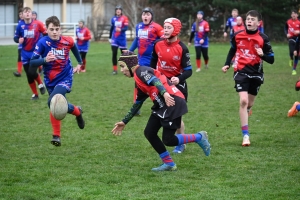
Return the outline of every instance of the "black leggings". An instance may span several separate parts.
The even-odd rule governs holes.
[[[16,61],[21,62],[21,50],[23,49],[18,49],[18,60]]]
[[[148,122],[145,128],[144,133],[145,136],[151,145],[155,150],[158,154],[163,154],[166,150],[165,144],[167,146],[177,146],[179,141],[178,142],[178,138],[175,135],[177,128],[172,129],[163,127],[162,137],[162,141],[159,137],[158,134],[159,129],[162,127],[161,120],[160,118],[152,114],[151,114],[149,118]],[[179,121],[179,124],[181,124],[181,117],[174,120]]]
[[[204,60],[208,60],[209,59],[208,54],[208,48],[206,47],[197,46],[195,47],[196,55],[196,59],[201,59],[201,52],[202,52]]]
[[[111,46],[112,52],[112,61],[113,65],[117,65],[117,55],[118,47],[116,46]],[[121,53],[122,55],[122,50],[126,50],[128,48],[120,48]]]
[[[87,52],[80,52],[81,59],[84,60],[86,57]]]
[[[290,58],[293,59],[294,52],[295,48],[296,41],[293,39],[289,39],[289,50]]]
[[[26,73],[27,79],[29,84],[33,83],[38,76],[38,74],[36,70],[35,71],[31,70],[30,71],[29,73],[29,63],[28,63],[24,65],[23,66],[23,67]]]

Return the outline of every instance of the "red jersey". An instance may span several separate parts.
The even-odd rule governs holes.
[[[274,55],[274,53],[270,44],[268,37],[264,34],[258,31],[259,30],[253,31],[249,31],[243,30],[245,31],[238,32],[232,39],[232,45],[236,50],[234,63],[236,64],[234,68],[235,73],[236,71],[241,72],[249,75],[249,74],[253,75],[257,74],[258,75],[263,74],[262,63],[263,61],[261,57],[257,54],[256,49],[257,48],[261,48],[266,55]]]
[[[243,23],[242,24],[234,26],[233,29],[233,33],[237,33],[238,31],[245,30],[245,27]]]
[[[162,73],[149,67],[143,66],[139,66],[136,70],[134,74],[134,79],[138,90],[137,97],[136,101],[141,101],[145,100],[145,97],[150,97],[154,104],[152,107],[153,113],[159,117],[166,120],[172,120],[181,116],[187,112],[187,107],[184,95],[180,91],[177,87],[170,82]],[[173,97],[175,101],[175,105],[169,107],[166,105],[164,97],[160,93],[156,86],[152,85],[151,86],[151,82],[154,78],[158,78],[168,93]]]
[[[174,76],[178,76],[182,74],[184,70],[191,70],[192,68],[191,64],[190,59],[189,51],[185,44],[178,40],[177,41],[172,43],[168,43],[166,39],[161,39],[156,42],[154,48],[152,55],[151,66],[152,68],[156,68],[159,71],[163,73],[166,77],[170,79]]]
[[[287,33],[290,34],[290,38],[295,37],[296,37],[299,35],[294,33],[296,31],[300,31],[300,21],[298,19],[294,20],[292,18],[288,20],[287,20],[286,24],[287,28]]]

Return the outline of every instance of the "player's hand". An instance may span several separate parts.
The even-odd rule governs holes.
[[[261,57],[264,55],[263,50],[260,48],[255,48],[258,55]]]
[[[163,96],[164,96],[165,102],[168,107],[173,106],[175,105],[175,101],[173,97],[167,92],[165,92]]]
[[[22,37],[20,37],[19,40],[19,44],[22,44],[24,42],[24,38]]]
[[[204,43],[204,39],[201,39],[200,42],[200,44],[203,44]]]
[[[171,83],[175,85],[179,84],[179,78],[177,77],[172,77],[170,81],[171,81]]]
[[[189,42],[188,45],[189,46],[192,44]]]
[[[113,41],[110,39],[108,39],[109,43],[111,43]]]
[[[295,30],[294,33],[295,35],[299,35],[300,31],[299,30]]]
[[[51,62],[56,60],[56,56],[51,52],[53,51],[49,51],[46,57],[45,58],[46,63],[47,62]]]
[[[122,132],[126,125],[123,121],[119,121],[121,122],[117,122],[115,125],[115,126],[111,132],[116,136],[120,136],[122,133]]]
[[[124,53],[129,53],[129,50],[125,49],[121,51]]]
[[[77,72],[78,75],[81,69],[81,65],[79,63],[77,66],[73,68],[73,74]]]
[[[292,37],[291,36],[288,32],[287,37],[288,38]]]
[[[227,70],[231,67],[227,65],[226,64],[223,68],[222,66],[222,70],[225,74],[227,71]]]
[[[121,32],[121,28],[117,27],[116,26],[116,30],[115,28],[116,32]]]
[[[81,37],[78,39],[83,40],[84,40],[84,37]]]
[[[226,39],[227,36],[227,33],[225,31],[223,35]]]

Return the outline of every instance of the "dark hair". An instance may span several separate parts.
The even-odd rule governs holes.
[[[261,15],[258,11],[254,10],[251,10],[247,12],[246,17],[250,15],[250,16],[255,17],[257,17],[259,22],[261,19],[262,21],[262,16]]]
[[[296,9],[292,9],[291,12],[291,14],[294,13],[298,14],[298,11]]]
[[[29,11],[30,10],[31,12],[31,8],[29,7],[24,7],[22,10],[22,12]]]
[[[52,23],[53,23],[54,26],[56,26],[60,27],[60,21],[56,16],[52,16],[48,18],[47,17],[45,24],[46,22],[46,26],[48,29],[49,24]]]

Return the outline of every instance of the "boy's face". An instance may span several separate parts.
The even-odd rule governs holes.
[[[247,29],[253,31],[257,30],[258,25],[259,27],[260,22],[259,22],[257,17],[254,17],[250,15],[249,14],[246,18],[246,23]]]
[[[19,12],[19,17],[22,21],[23,17],[23,12]]]
[[[37,19],[37,15],[36,14],[32,14],[32,19],[35,20]]]
[[[52,24],[54,23],[50,23],[47,28],[47,32],[49,37],[53,40],[59,40],[61,32],[60,26],[56,26]]]
[[[83,28],[83,22],[79,22],[78,24],[79,28]]]
[[[237,17],[237,22],[236,20],[237,25],[241,25],[243,21],[244,20],[240,17]]]
[[[201,14],[197,14],[197,19],[201,20],[202,18],[203,20],[203,15]]]
[[[152,16],[150,12],[143,12],[142,15],[142,19],[143,23],[147,25],[148,24],[149,24],[152,18]]]
[[[122,10],[120,9],[116,9],[115,13],[118,17],[119,16],[122,14]]]
[[[120,65],[120,70],[123,74],[124,75],[128,77],[132,77],[131,76],[129,69],[125,66],[121,64]]]
[[[232,17],[235,18],[238,16],[238,12],[236,11],[232,11]]]
[[[292,19],[295,20],[298,18],[298,13],[292,12],[291,15]]]
[[[166,39],[170,38],[172,33],[173,33],[174,29],[174,28],[171,23],[166,22],[164,25],[164,38],[168,38]]]
[[[23,13],[23,19],[27,20],[32,19],[32,11],[30,10],[24,10]]]

